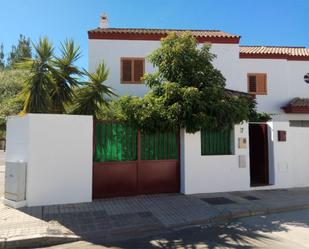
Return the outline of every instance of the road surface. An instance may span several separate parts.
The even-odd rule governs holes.
[[[104,243],[96,241],[89,242],[83,241],[50,247],[50,249],[85,249],[114,248],[154,249],[161,248],[184,248],[188,249],[213,248],[249,248],[288,249],[309,248],[309,209],[305,210],[283,213],[273,214],[265,216],[258,216],[239,219],[228,223],[224,223],[206,227],[199,226],[183,229],[166,234],[157,235],[144,238],[133,238],[128,241],[109,243]]]

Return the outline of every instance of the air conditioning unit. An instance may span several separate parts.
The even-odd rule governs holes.
[[[26,181],[27,163],[23,162],[6,162],[5,173],[5,191],[4,198],[8,200],[15,201],[15,202],[24,201],[26,198]]]

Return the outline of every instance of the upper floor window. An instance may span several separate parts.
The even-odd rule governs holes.
[[[137,83],[142,83],[142,78],[144,74],[145,70],[145,62],[144,58],[121,58],[121,82],[124,83],[132,84]]]
[[[249,94],[260,95],[266,95],[267,93],[267,75],[263,73],[251,73],[247,75],[248,91]]]

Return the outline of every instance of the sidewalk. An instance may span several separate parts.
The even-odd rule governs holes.
[[[89,203],[61,205],[27,208],[16,210],[0,205],[0,236],[3,245],[5,241],[7,247],[15,247],[19,246],[53,244],[75,240],[81,237],[86,240],[97,240],[108,241],[127,238],[133,235],[140,236],[152,232],[195,224],[206,224],[227,219],[274,212],[295,210],[309,207],[309,188],[298,189],[263,191],[239,192],[215,194],[206,194],[185,196],[178,194],[168,194],[109,199],[96,201]],[[228,204],[221,204],[225,202],[231,202]]]
[[[301,188],[285,190],[271,190],[192,195],[166,194],[118,198],[99,200],[88,203],[59,205],[24,208],[18,210],[10,208],[0,204],[0,248],[9,247],[41,246],[66,242],[82,239],[90,241],[109,241],[146,235],[157,232],[197,224],[208,224],[219,221],[224,221],[228,219],[275,212],[288,211],[309,208],[309,188]],[[3,193],[4,167],[0,166],[0,197]]]

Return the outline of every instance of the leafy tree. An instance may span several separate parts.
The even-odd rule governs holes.
[[[0,46],[0,71],[2,68],[3,70],[5,66],[4,55],[4,48],[2,43]]]
[[[54,113],[66,113],[66,105],[72,104],[74,96],[74,87],[77,87],[79,83],[76,76],[81,76],[82,74],[77,66],[74,64],[81,56],[79,47],[74,44],[73,40],[68,40],[63,44],[61,44],[61,57],[56,57],[53,62],[53,76],[55,81],[55,85],[51,92],[51,105]]]
[[[184,128],[189,132],[195,132],[203,128],[212,129],[222,129],[231,128],[233,124],[238,123],[244,120],[248,120],[250,115],[255,112],[255,103],[246,95],[225,90],[225,79],[219,70],[213,67],[212,61],[215,57],[210,51],[210,45],[206,44],[200,47],[197,41],[190,33],[186,33],[179,36],[172,32],[165,38],[161,40],[161,46],[148,57],[149,61],[158,69],[155,73],[144,75],[145,82],[151,89],[143,98],[133,97],[122,97],[115,106],[121,109],[114,114],[119,119],[124,120],[143,129],[151,130],[166,129],[164,130]]]
[[[108,105],[108,100],[111,96],[115,95],[109,87],[104,84],[108,77],[108,71],[106,68],[105,64],[101,63],[103,64],[99,64],[95,72],[91,73],[86,71],[84,72],[87,77],[88,75],[89,81],[83,82],[81,87],[77,89],[73,108],[72,113],[76,114],[87,115],[93,115],[96,120],[101,116],[101,114],[103,107]]]
[[[23,58],[22,60],[14,62],[14,69],[7,68],[2,71],[6,73],[5,79],[0,77],[2,84],[0,87],[0,134],[2,134],[5,128],[5,117],[9,115],[16,114],[20,112],[25,113],[70,113],[92,115],[98,119],[103,108],[108,106],[108,99],[114,94],[110,88],[103,84],[106,80],[108,76],[108,71],[104,64],[100,64],[95,73],[81,72],[75,63],[80,57],[80,48],[76,46],[72,40],[68,40],[61,44],[60,57],[54,56],[54,48],[47,38],[43,38],[34,46],[35,58]],[[80,83],[77,77],[84,75],[89,76],[89,81]]]
[[[6,117],[10,115],[14,115],[18,113],[22,110],[22,101],[16,98],[22,88],[22,84],[24,80],[28,75],[28,72],[23,70],[3,69],[5,70],[0,71],[0,139],[4,134],[6,121]]]
[[[28,70],[30,73],[29,77],[26,78],[24,86],[20,95],[20,98],[24,100],[23,113],[49,113],[51,104],[51,99],[50,92],[54,87],[54,83],[53,78],[51,72],[53,72],[52,61],[54,48],[47,38],[41,38],[38,44],[34,46],[36,54],[35,58],[33,59],[28,58],[17,64],[17,67],[23,69]]]
[[[25,37],[24,35],[20,34],[19,40],[18,41],[18,45],[13,45],[8,57],[7,60],[8,67],[12,67],[15,63],[20,62],[25,59],[27,59],[32,58],[32,54],[31,45],[30,39]]]
[[[267,113],[263,112],[264,113],[258,113],[256,110],[256,101],[254,100],[252,100],[251,105],[252,105],[250,109],[249,120],[251,122],[266,122],[270,120],[271,120],[271,116]]]

